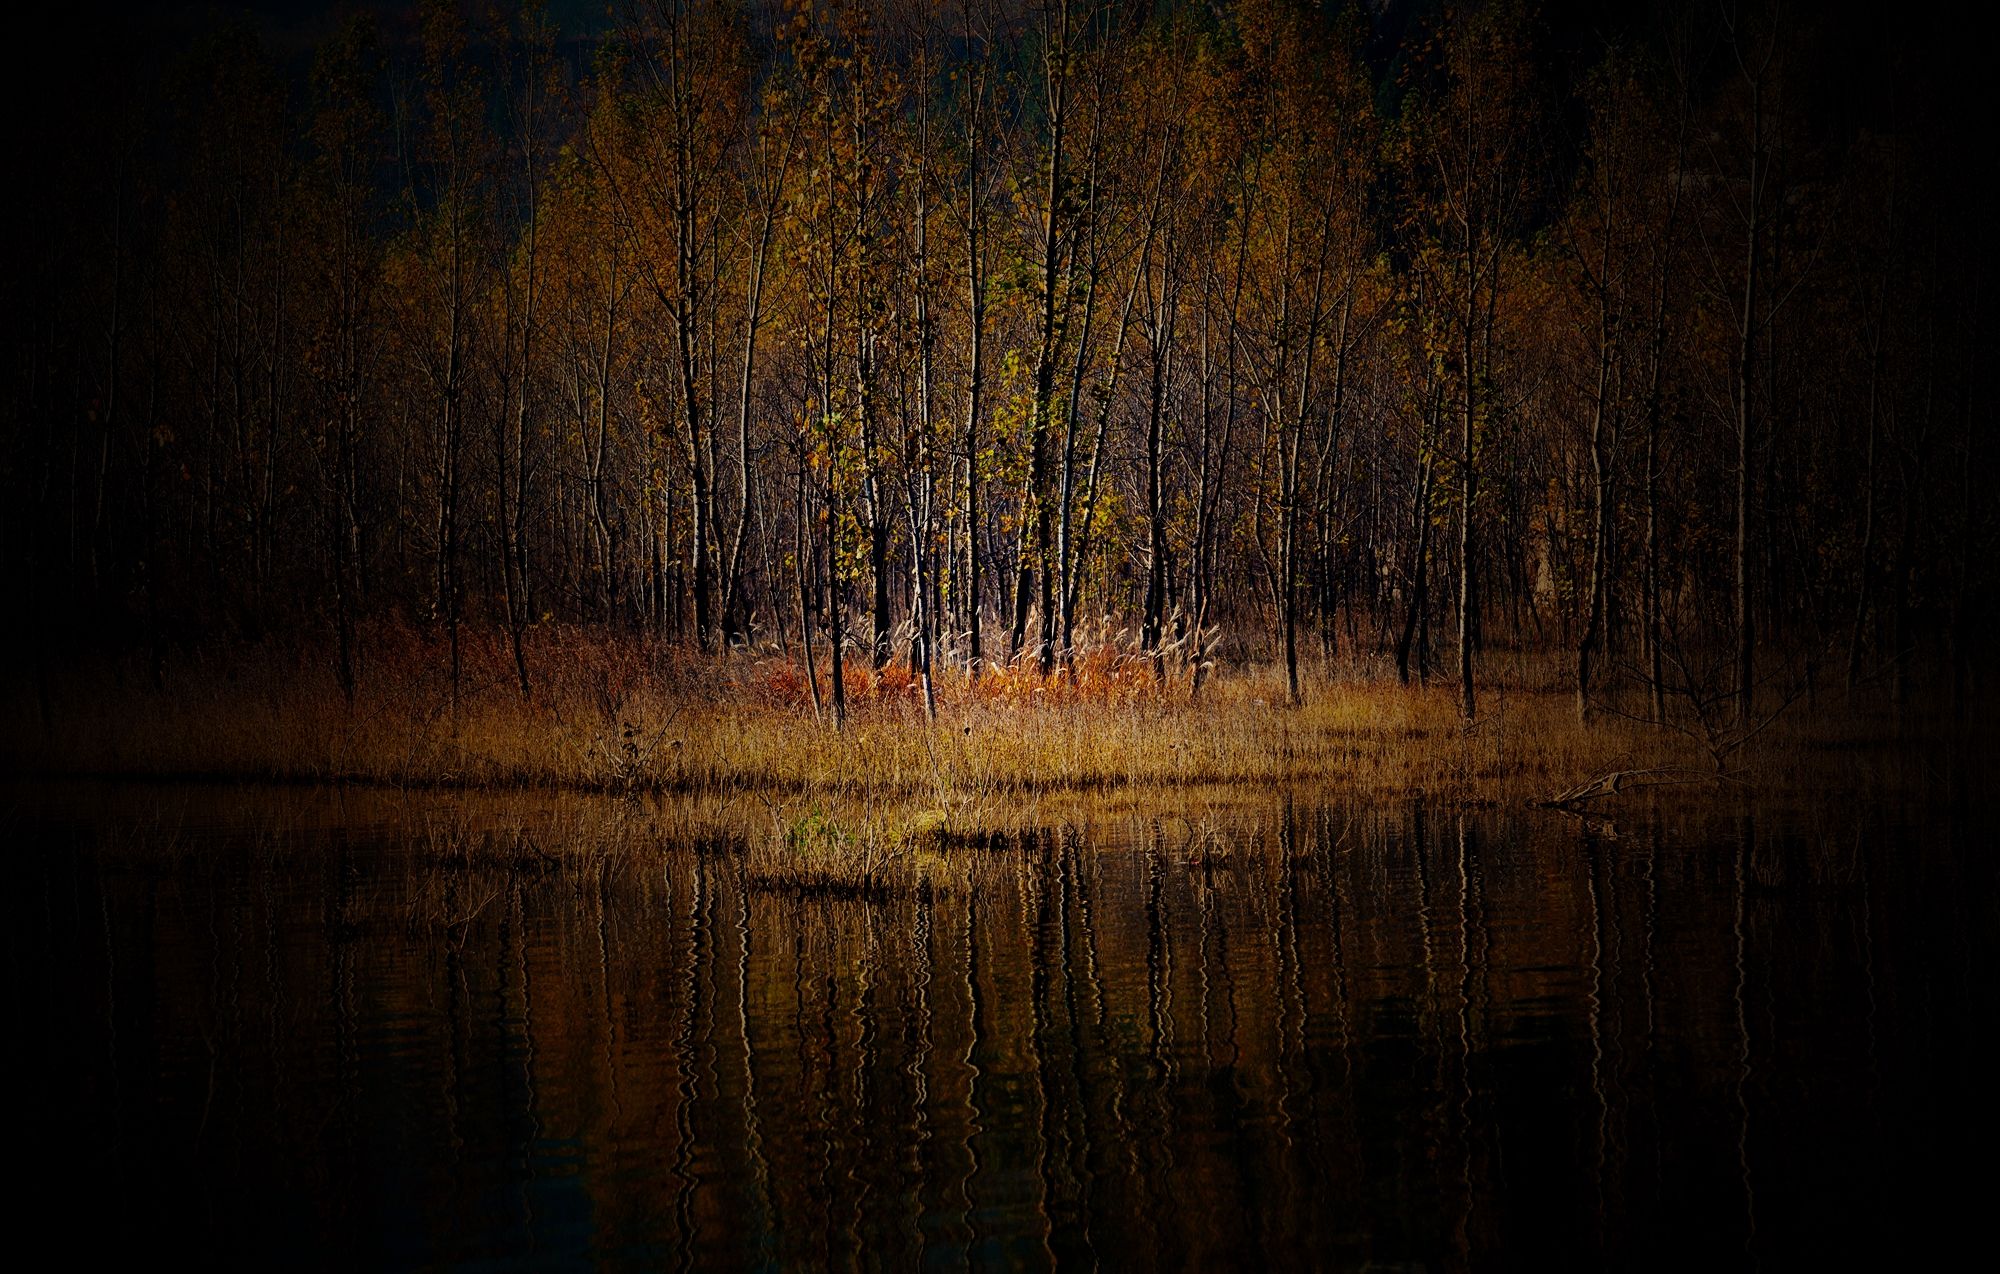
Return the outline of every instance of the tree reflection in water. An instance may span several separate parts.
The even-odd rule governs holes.
[[[174,830],[53,817],[16,828],[25,879],[9,893],[10,978],[23,1013],[38,1220],[78,1249],[168,1246],[261,1263],[422,1264],[589,1259],[612,1265],[1258,1266],[1747,1265],[1946,1248],[1989,1181],[1960,1173],[1992,1125],[1983,1028],[1993,1009],[1994,871],[1960,821],[1666,804],[1605,826],[1539,813],[1275,804],[1187,822],[1163,802],[1155,818],[1123,812],[936,851],[906,886],[845,890],[778,881],[750,870],[740,846],[607,831],[589,844],[462,826],[444,846],[413,816],[230,815]]]

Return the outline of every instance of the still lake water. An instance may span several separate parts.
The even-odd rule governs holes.
[[[1662,801],[1593,825],[1552,813],[1272,802],[1195,810],[1173,795],[1072,812],[1019,836],[942,850],[925,888],[803,896],[750,874],[739,845],[662,831],[657,810],[392,796],[78,788],[13,793],[5,821],[14,869],[5,909],[18,1109],[13,1229],[46,1234],[72,1255],[201,1252],[222,1263],[277,1267],[869,1267],[1756,1268],[1924,1262],[1985,1231],[1993,1190],[1996,873],[1988,832],[1971,816]]]

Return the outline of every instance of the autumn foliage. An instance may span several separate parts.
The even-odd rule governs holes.
[[[1999,520],[1985,447],[1993,261],[1978,200],[1959,198],[1966,118],[1948,81],[1893,94],[1839,59],[1868,46],[1882,67],[1942,56],[1927,21],[1744,3],[1592,20],[1511,2],[1339,7],[1270,0],[1136,6],[1069,0],[792,0],[780,5],[634,0],[567,30],[546,10],[428,2],[333,23],[302,49],[240,21],[114,37],[35,112],[65,127],[19,140],[20,231],[3,248],[11,360],[0,394],[3,563],[34,622],[11,634],[43,705],[74,659],[132,657],[162,686],[215,651],[280,644],[333,668],[344,702],[433,664],[461,708],[498,651],[517,700],[561,699],[567,633],[658,666],[733,651],[730,692],[832,721],[884,704],[1153,702],[1269,665],[1297,703],[1317,677],[1362,663],[1414,686],[1449,680],[1464,720],[1483,720],[1487,661],[1524,649],[1564,666],[1579,715],[1755,723],[1802,696],[1898,700],[1922,684],[1968,693],[1983,675]]]

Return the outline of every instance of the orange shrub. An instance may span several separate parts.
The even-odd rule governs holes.
[[[1160,678],[1153,658],[1142,653],[1124,650],[1107,642],[1077,648],[1044,679],[1034,653],[1026,650],[1012,661],[990,667],[972,689],[978,699],[1013,704],[1076,704],[1094,702],[1130,702],[1159,698],[1173,682]]]

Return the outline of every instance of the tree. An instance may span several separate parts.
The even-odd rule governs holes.
[[[1458,664],[1461,714],[1469,721],[1477,716],[1472,657],[1478,634],[1477,513],[1479,446],[1496,404],[1493,382],[1495,314],[1510,237],[1523,210],[1529,177],[1522,143],[1532,123],[1527,77],[1530,66],[1522,14],[1509,4],[1471,12],[1449,11],[1402,142],[1402,167],[1412,197],[1404,221],[1413,266],[1425,275],[1431,309],[1422,318],[1453,381],[1459,429],[1454,465],[1458,490]]]

